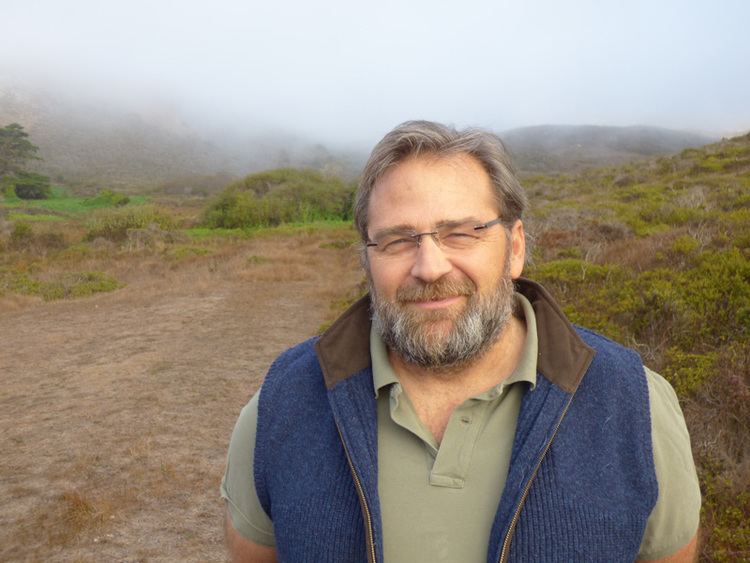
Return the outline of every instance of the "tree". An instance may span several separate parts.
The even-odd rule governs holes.
[[[20,124],[16,123],[12,123],[0,129],[0,178],[10,174],[16,174],[22,171],[26,163],[31,160],[41,160],[36,154],[39,150],[37,146],[32,143],[28,140],[28,135]]]
[[[51,193],[50,178],[40,174],[24,172],[19,172],[15,181],[15,186],[14,190],[17,197],[21,199],[46,199],[50,197]]]

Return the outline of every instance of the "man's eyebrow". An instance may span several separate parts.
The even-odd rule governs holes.
[[[405,224],[400,224],[376,231],[372,238],[374,238],[396,234],[412,234],[418,231],[411,225]]]
[[[473,216],[455,220],[445,220],[440,222],[436,224],[435,228],[450,227],[455,227],[463,225],[470,223],[474,225],[478,225],[482,223],[482,221]]]

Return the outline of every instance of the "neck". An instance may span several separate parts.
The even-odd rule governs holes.
[[[433,370],[405,362],[401,357],[389,350],[389,358],[392,366],[423,424],[431,431],[439,444],[451,414],[455,408],[466,400],[495,386],[509,377],[520,361],[526,334],[525,322],[513,315],[498,339],[487,352],[470,363],[451,370]]]

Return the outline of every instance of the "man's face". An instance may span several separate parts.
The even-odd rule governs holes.
[[[431,236],[424,236],[416,253],[403,257],[387,256],[373,248],[368,249],[368,275],[373,303],[374,321],[387,345],[404,360],[434,370],[447,369],[471,362],[487,350],[501,333],[512,311],[512,280],[521,274],[524,249],[523,228],[519,220],[509,232],[500,224],[489,227],[478,242],[470,249],[448,250],[437,246]],[[433,231],[435,227],[453,221],[480,224],[496,219],[500,213],[493,195],[489,176],[477,160],[467,154],[439,158],[428,156],[408,159],[386,173],[375,185],[368,206],[369,234],[371,241],[387,229],[397,228],[419,232]]]

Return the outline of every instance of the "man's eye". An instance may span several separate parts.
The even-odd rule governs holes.
[[[466,240],[473,239],[477,238],[476,233],[472,231],[473,232],[463,231],[452,231],[443,236],[444,239],[457,240],[465,239]]]
[[[408,247],[410,245],[414,245],[416,241],[412,238],[408,237],[400,237],[402,238],[391,239],[384,241],[382,245],[385,250],[396,250]]]
[[[450,231],[442,237],[442,241],[447,247],[460,249],[472,246],[478,239],[476,233],[463,230],[458,230],[454,231]]]

